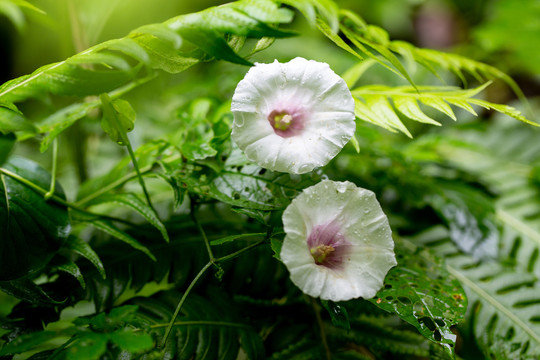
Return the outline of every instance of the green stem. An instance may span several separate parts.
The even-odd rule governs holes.
[[[194,222],[201,235],[203,238],[211,263],[215,263],[215,258],[212,251],[210,243],[202,227],[195,214],[195,202],[192,198],[191,201],[191,215]]]
[[[329,360],[331,359],[331,352],[328,343],[326,333],[324,329],[324,324],[321,317],[320,313],[320,309],[315,299],[310,297],[311,302],[316,318],[318,326],[320,331],[321,341],[324,348],[325,349],[326,359]]]
[[[229,322],[211,321],[181,321],[177,322],[173,322],[173,326],[220,326],[233,327],[246,328],[250,328],[250,326],[243,324],[233,323]],[[170,322],[169,324],[159,324],[151,325],[150,328],[159,328],[166,327],[170,326]]]
[[[197,282],[208,269],[213,265],[213,261],[209,261],[200,271],[197,275],[192,281],[187,289],[184,293],[173,315],[169,324],[168,325],[160,347],[164,347],[166,343],[171,331],[175,321],[188,295],[191,291],[194,286]]]
[[[259,245],[265,241],[267,239],[263,239],[259,241],[239,250],[231,254],[215,259],[215,262],[218,262],[227,261],[237,257],[243,253]]]
[[[131,144],[128,139],[126,143],[126,145],[134,167],[140,184],[145,196],[147,202],[149,206],[153,210],[157,217],[157,213],[152,203],[149,195],[141,172],[139,168],[138,163],[132,148]],[[126,139],[128,138],[126,133]]]
[[[47,200],[52,197],[55,192],[56,178],[57,166],[58,144],[57,138],[55,138],[53,142],[52,166],[52,177],[50,186],[49,190],[44,196],[45,200]]]

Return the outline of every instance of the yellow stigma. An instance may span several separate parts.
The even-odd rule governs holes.
[[[331,253],[335,251],[335,248],[331,246],[327,245],[320,245],[318,246],[310,249],[311,254],[314,259],[316,264],[321,265],[319,264],[323,264],[326,259]]]
[[[280,130],[284,131],[288,129],[291,124],[293,118],[291,115],[284,113],[286,114],[279,114],[274,116],[274,128]]]

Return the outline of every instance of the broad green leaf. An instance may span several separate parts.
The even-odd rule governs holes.
[[[333,325],[346,329],[350,330],[351,326],[350,325],[348,313],[345,307],[331,301],[327,300],[321,300],[321,303],[326,310],[330,316]]]
[[[453,357],[456,338],[456,335],[452,332],[451,327],[461,322],[464,318],[467,302],[466,297],[458,281],[448,274],[441,259],[436,257],[425,249],[419,248],[407,241],[402,240],[396,243],[396,253],[398,265],[389,271],[385,279],[385,285],[370,302],[387,311],[395,313],[401,318],[417,328],[420,333],[430,340],[441,344],[449,355]]]
[[[105,279],[106,275],[105,269],[103,264],[96,252],[92,249],[88,243],[77,237],[70,235],[70,236],[63,246],[68,249],[80,255],[85,258],[93,264],[99,272],[102,278]]]
[[[127,135],[127,133],[133,130],[136,115],[135,112],[129,103],[125,100],[119,99],[111,101],[110,97],[106,94],[101,94],[100,97],[102,105],[103,115],[101,125],[104,131],[108,134],[111,139],[120,145],[126,146],[129,142]]]
[[[6,135],[9,133],[17,131],[25,131],[33,134],[36,130],[34,126],[19,112],[4,106],[0,102],[0,134]]]
[[[122,193],[124,194],[105,195],[91,201],[87,204],[88,206],[107,203],[113,203],[128,207],[135,211],[146,219],[146,220],[160,231],[163,238],[168,242],[169,238],[166,228],[152,208],[150,207],[138,197],[134,194],[130,193]]]
[[[71,229],[67,209],[51,200],[44,200],[43,195],[50,187],[51,177],[45,170],[35,163],[29,160],[21,158],[11,158],[0,170],[0,232],[3,236],[0,245],[0,255],[2,259],[0,263],[0,280],[12,280],[37,271],[47,264],[67,238]],[[55,195],[61,199],[65,199],[61,187],[57,183]],[[17,176],[33,184],[32,187],[13,178],[12,176]],[[34,187],[39,188],[39,192]]]
[[[130,353],[138,353],[149,350],[154,347],[154,342],[152,338],[149,334],[142,332],[138,332],[131,331],[126,329],[126,330],[115,331],[109,335],[109,339],[112,343],[116,344],[119,348]]]
[[[27,277],[9,281],[0,281],[0,290],[14,297],[34,305],[41,305],[48,306],[61,304],[66,299],[60,299],[56,300],[52,298],[39,286]]]
[[[71,346],[67,348],[65,352],[68,359],[87,360],[92,360],[99,359],[106,352],[107,348],[107,344],[109,340],[107,334],[99,333],[82,333],[75,342]]]
[[[110,222],[103,220],[94,220],[89,223],[98,229],[103,231],[109,234],[117,239],[122,241],[134,248],[141,251],[150,257],[153,261],[157,261],[155,257],[148,248],[141,244],[137,240],[127,233],[121,230]]]
[[[10,342],[4,345],[0,350],[0,356],[4,356],[22,353],[28,351],[41,344],[53,339],[57,337],[58,335],[56,331],[40,331],[27,334],[23,334]]]
[[[15,143],[16,139],[15,135],[12,133],[10,133],[6,135],[0,134],[0,166],[2,166],[7,160]]]

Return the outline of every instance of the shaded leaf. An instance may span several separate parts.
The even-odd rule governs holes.
[[[408,241],[398,241],[396,245],[396,254],[398,262],[398,266],[390,270],[385,279],[384,288],[378,292],[375,298],[368,300],[373,304],[389,312],[394,312],[401,318],[417,328],[420,333],[430,340],[441,344],[448,354],[453,357],[456,338],[456,335],[452,332],[451,327],[461,322],[464,318],[467,302],[466,297],[457,280],[448,274],[442,261],[426,250],[415,246]]]
[[[82,256],[92,263],[99,272],[99,273],[104,280],[106,276],[105,268],[103,264],[96,252],[92,249],[88,243],[79,238],[74,236],[70,236],[63,246],[68,249],[69,249]]]
[[[151,253],[149,249],[143,245],[130,235],[125,232],[121,230],[110,222],[103,220],[94,220],[89,223],[98,229],[103,231],[111,235],[117,239],[122,241],[134,248],[141,251],[150,257],[154,261],[156,260],[155,256]]]
[[[6,163],[0,173],[0,231],[3,235],[0,245],[0,280],[12,280],[37,271],[47,264],[67,238],[71,228],[66,208],[52,201],[46,201],[42,196],[50,187],[51,176],[37,164],[27,159],[13,157]],[[38,192],[33,188],[9,176],[6,172],[24,179],[40,189],[42,193]],[[65,199],[62,188],[57,183],[55,196]]]
[[[169,238],[167,231],[164,225],[158,217],[154,210],[133,193],[123,193],[121,194],[105,195],[101,197],[94,199],[87,204],[90,205],[94,205],[108,203],[113,203],[129,207],[145,218],[148,222],[158,229],[162,235],[164,240],[168,242]]]

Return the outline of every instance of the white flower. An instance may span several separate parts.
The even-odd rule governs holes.
[[[355,129],[354,100],[344,80],[334,73],[327,64],[297,57],[287,63],[255,64],[238,84],[232,99],[231,109],[234,115],[232,138],[249,159],[270,170],[301,174],[327,164],[341,150],[354,134]]]
[[[343,301],[359,297],[372,298],[381,287],[388,270],[396,265],[391,230],[386,216],[383,212],[372,191],[356,187],[352,182],[337,182],[326,180],[306,189],[288,206],[283,215],[283,223],[286,234],[280,255],[282,260],[290,272],[292,282],[308,295],[326,300]]]

